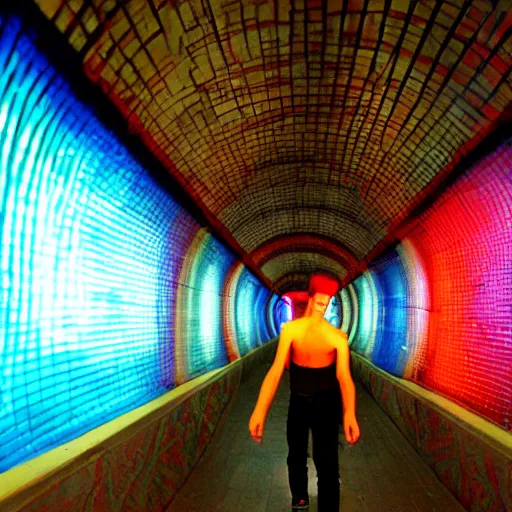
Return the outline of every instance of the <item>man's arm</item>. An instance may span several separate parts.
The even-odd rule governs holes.
[[[283,373],[286,361],[289,355],[292,338],[289,327],[286,323],[282,329],[279,340],[276,356],[274,362],[268,372],[262,384],[257,402],[249,423],[249,428],[251,435],[257,442],[261,442],[264,428],[269,409],[272,404],[276,391]]]
[[[254,410],[261,412],[266,416],[271,405],[284,370],[285,364],[289,354],[292,339],[289,332],[290,328],[286,323],[281,332],[275,359],[265,378],[261,387],[259,396]]]
[[[343,398],[343,403],[344,411],[343,420],[345,435],[348,442],[352,444],[356,442],[360,436],[360,430],[356,419],[355,386],[350,371],[350,354],[347,337],[345,333],[337,333],[339,337],[337,345],[337,354],[336,373],[340,386],[341,393]]]
[[[350,373],[349,350],[347,337],[342,333],[338,340],[337,347],[337,352],[336,375],[339,382],[341,391],[343,398],[344,414],[350,414],[355,415],[355,387]]]

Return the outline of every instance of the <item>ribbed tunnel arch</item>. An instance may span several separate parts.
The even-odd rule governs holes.
[[[336,215],[336,212],[327,209],[285,208],[276,210],[269,210],[265,213],[261,213],[250,219],[235,232],[236,236],[240,239],[249,253],[258,246],[260,241],[275,238],[279,236],[285,236],[290,233],[304,231],[317,233],[323,237],[339,240],[341,245],[347,247],[356,257],[360,258],[375,246],[379,237],[365,229],[358,223],[350,219]]]
[[[252,260],[257,264],[261,266],[271,257],[284,251],[316,250],[323,254],[328,255],[348,268],[353,272],[356,272],[359,262],[355,256],[344,246],[337,241],[320,235],[316,233],[296,232],[270,239],[253,250],[250,254]]]
[[[320,181],[303,183],[300,187],[294,185],[293,176],[287,183],[280,183],[287,178],[275,173],[260,178],[260,182],[248,187],[239,201],[233,203],[220,213],[220,219],[225,224],[229,223],[232,227],[234,235],[243,247],[250,253],[255,250],[253,244],[249,245],[243,233],[253,234],[256,228],[262,231],[260,243],[265,244],[267,240],[278,236],[273,230],[280,227],[286,231],[280,236],[287,236],[300,226],[302,231],[316,232],[318,223],[332,226],[332,232],[318,232],[318,236],[335,240],[341,246],[347,246],[355,241],[355,231],[360,230],[359,237],[377,241],[382,237],[383,230],[378,228],[374,234],[375,220],[364,210],[364,206],[352,189],[345,187],[338,188]],[[366,247],[350,249],[360,258],[369,249]],[[286,220],[294,216],[298,218],[290,225]],[[315,221],[314,216],[320,217],[325,215],[329,218]],[[254,228],[254,223],[260,223],[262,227]],[[337,229],[336,223],[341,225],[341,230]],[[278,220],[282,214],[283,218]]]
[[[262,271],[274,282],[278,281],[283,275],[303,270],[305,274],[310,275],[316,272],[324,272],[339,276],[339,279],[345,279],[348,273],[346,268],[328,256],[312,252],[295,252],[286,253],[275,256],[262,266]]]
[[[310,275],[305,272],[297,272],[293,273],[288,273],[282,276],[276,281],[275,286],[280,292],[281,294],[285,294],[287,292],[301,290],[307,290],[309,281]]]

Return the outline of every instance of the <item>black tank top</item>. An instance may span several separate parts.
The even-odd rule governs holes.
[[[297,365],[290,355],[290,390],[292,393],[311,394],[319,392],[335,390],[339,389],[339,384],[336,375],[336,361],[327,367],[311,368]]]

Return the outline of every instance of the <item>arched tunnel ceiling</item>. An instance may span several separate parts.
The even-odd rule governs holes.
[[[326,256],[319,254],[310,252],[292,253],[289,252],[275,257],[262,266],[262,270],[269,278],[273,283],[283,276],[282,268],[290,269],[291,272],[304,272],[308,274],[319,271],[322,272],[334,272],[342,280],[346,277],[347,271],[345,267],[337,262]]]
[[[130,125],[214,222],[219,231],[230,234],[246,256],[245,262],[258,268],[249,253],[277,238],[309,232],[336,242],[360,261],[423,200],[434,177],[452,171],[454,164],[494,128],[512,99],[512,18],[509,0],[491,1],[325,0],[298,1],[140,0],[35,0],[41,10],[69,40],[89,77],[119,109]],[[301,258],[282,256],[259,267],[280,291],[300,284],[315,261],[341,277],[340,261],[313,250],[308,261],[306,247]]]

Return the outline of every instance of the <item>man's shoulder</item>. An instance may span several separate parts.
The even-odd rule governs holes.
[[[342,342],[348,340],[348,338],[347,334],[343,331],[334,327],[331,323],[324,319],[323,327],[325,331],[329,336],[337,341]]]
[[[293,336],[300,336],[307,328],[309,324],[307,318],[303,317],[289,321],[283,324],[283,328],[282,329],[286,330],[286,334]]]
[[[290,321],[283,323],[281,329],[281,333],[285,332],[288,333],[294,330],[295,328],[295,322],[298,320],[290,320]]]
[[[301,318],[297,319],[291,320],[283,324],[283,329],[285,329],[289,331],[292,331],[298,328],[304,324],[304,318]]]

